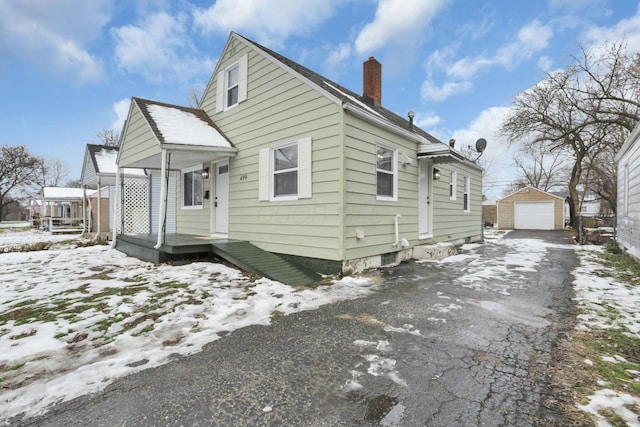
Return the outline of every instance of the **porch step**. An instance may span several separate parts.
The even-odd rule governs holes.
[[[221,241],[211,243],[212,252],[220,257],[241,268],[246,271],[254,273],[291,286],[301,286],[310,285],[321,280],[321,276],[314,272],[307,270],[284,259],[275,254],[263,250],[245,241]]]

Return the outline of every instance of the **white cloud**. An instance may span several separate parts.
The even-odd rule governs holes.
[[[428,129],[442,122],[442,119],[436,114],[432,112],[427,112],[425,113],[416,113],[415,118],[415,124],[419,127],[423,129]]]
[[[405,44],[409,41],[415,41],[434,17],[446,4],[448,0],[434,0],[430,1],[418,0],[379,0],[374,20],[362,29],[355,42],[356,52],[369,54],[374,50],[382,47],[390,42]]]
[[[346,43],[342,43],[337,46],[331,47],[328,52],[324,52],[326,58],[322,65],[325,75],[330,78],[334,78],[339,75],[340,70],[344,68],[351,54],[352,50],[350,44]]]
[[[305,34],[333,15],[336,7],[342,0],[303,1],[297,0],[279,0],[276,5],[272,0],[254,0],[243,3],[240,8],[237,0],[217,0],[212,6],[207,9],[198,8],[194,13],[194,24],[206,33],[216,32],[225,33],[232,31],[240,32],[256,38],[258,42],[276,48],[281,47],[282,42],[291,35]]]
[[[624,39],[627,44],[628,51],[633,52],[640,51],[640,4],[635,15],[626,19],[622,19],[615,25],[611,27],[593,27],[587,30],[585,34],[586,42],[591,48],[601,47],[606,43],[620,42]]]
[[[455,94],[463,93],[469,91],[472,86],[471,82],[466,81],[460,82],[455,82],[449,81],[440,86],[435,85],[431,80],[425,80],[422,85],[421,90],[422,98],[427,101],[442,101]]]
[[[122,129],[130,108],[130,98],[126,98],[121,100],[114,103],[112,107],[113,112],[115,115],[115,119],[111,126],[111,129],[117,132],[121,132]]]
[[[553,62],[550,57],[545,56],[543,56],[539,58],[538,62],[538,66],[541,70],[545,72],[549,72],[553,66]]]
[[[89,2],[72,0],[62,0],[54,2],[43,0],[24,1],[20,0],[7,0],[0,3],[0,55],[17,57],[39,65],[44,69],[68,77],[73,80],[86,81],[96,80],[102,77],[103,73],[101,61],[90,54],[84,46],[101,35],[102,29],[110,19],[113,0],[98,0]],[[79,17],[69,20],[69,16]]]
[[[539,21],[535,20],[530,23],[519,30],[516,40],[499,47],[494,56],[487,56],[467,57],[457,61],[448,69],[447,74],[452,78],[470,79],[479,72],[483,70],[497,65],[510,68],[527,59],[529,59],[536,53],[547,47],[553,35],[553,31],[549,25],[543,25]]]
[[[517,145],[510,145],[507,140],[500,132],[500,128],[504,120],[511,111],[511,107],[490,107],[481,112],[469,125],[466,129],[460,129],[453,132],[452,138],[456,139],[456,145],[460,150],[470,146],[475,147],[475,142],[480,138],[485,138],[487,142],[487,147],[481,158],[485,168],[485,174],[483,180],[483,192],[489,197],[500,196],[509,183],[516,179],[518,172],[513,162],[513,154],[517,149]]]
[[[144,20],[137,25],[129,25],[112,29],[112,33],[116,41],[115,53],[119,68],[130,73],[138,73],[153,81],[170,80],[186,80],[200,73],[209,73],[214,67],[213,61],[207,56],[198,51],[193,44],[187,33],[188,24],[186,15],[180,14],[172,16],[164,12],[158,12],[147,16]]]

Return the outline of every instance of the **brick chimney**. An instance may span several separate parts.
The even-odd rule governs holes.
[[[455,145],[456,140],[454,139],[450,139],[449,141],[449,145],[452,149],[453,147],[454,149]]]
[[[372,55],[363,65],[363,95],[372,99],[376,105],[381,105],[381,94],[382,74],[381,65]]]

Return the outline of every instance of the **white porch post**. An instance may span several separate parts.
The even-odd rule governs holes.
[[[82,184],[83,194],[82,212],[83,228],[83,234],[89,231],[87,228],[87,224],[86,217],[87,217],[86,212],[87,208],[86,201],[87,203],[86,185]]]
[[[111,248],[115,248],[116,244],[118,225],[121,221],[122,211],[123,207],[119,205],[121,205],[121,189],[120,176],[121,170],[119,166],[116,169],[115,198],[114,203],[114,218],[112,232],[112,237]]]
[[[166,174],[167,176],[167,150],[163,148],[162,150],[161,163],[161,184],[159,212],[158,216],[157,239],[157,244],[153,247],[158,250],[164,242],[164,221],[166,209],[167,183]]]
[[[98,176],[98,182],[97,187],[98,187],[97,208],[97,221],[96,238],[99,238],[101,231],[101,213],[100,215],[101,209],[101,178],[102,177]]]

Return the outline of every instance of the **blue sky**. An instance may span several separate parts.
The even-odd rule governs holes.
[[[535,84],[550,71],[566,68],[581,45],[592,47],[625,39],[630,50],[640,51],[640,2],[629,0],[540,0],[536,1],[408,0],[137,0],[0,0],[0,145],[26,145],[33,154],[62,160],[70,172],[69,179],[79,179],[85,144],[98,142],[97,133],[104,129],[120,130],[132,96],[185,105],[192,86],[200,93],[209,78],[230,31],[236,31],[312,69],[357,92],[362,92],[362,62],[374,55],[383,65],[382,105],[404,116],[410,110],[416,111],[416,123],[445,142],[454,137],[459,145],[473,144],[479,136],[489,140],[485,156],[489,161],[485,186],[489,195],[498,194],[515,175],[511,150],[497,130],[514,96]]]

